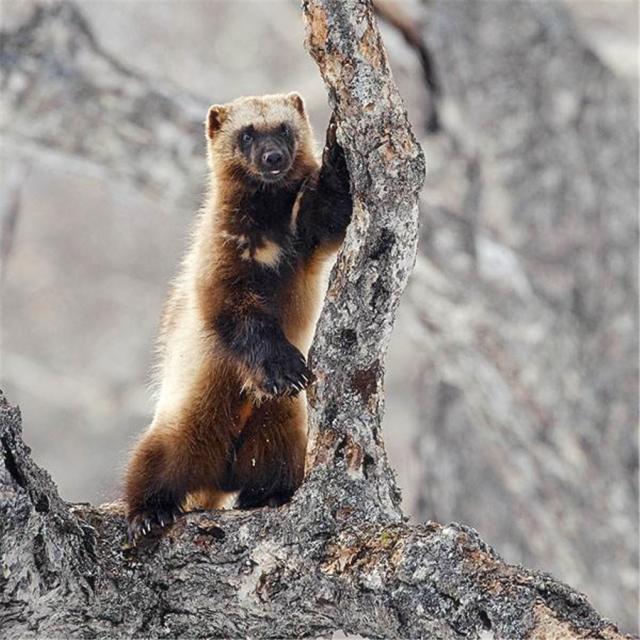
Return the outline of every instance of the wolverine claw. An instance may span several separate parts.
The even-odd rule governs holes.
[[[336,142],[336,137],[337,125],[335,121],[335,113],[332,114],[327,130],[326,145],[325,149],[329,150]]]
[[[325,146],[323,152],[323,164],[331,163],[331,155],[334,154],[337,143],[337,125],[335,119],[335,113],[332,113],[331,119],[327,128]]]
[[[160,533],[169,525],[176,522],[177,516],[182,515],[183,511],[178,505],[166,504],[162,504],[142,508],[128,517],[128,536],[129,542],[135,545],[142,538],[150,534],[155,530]]]
[[[307,367],[306,360],[297,348],[288,343],[283,345],[279,345],[265,360],[262,366],[262,379],[257,385],[261,392],[271,397],[291,397],[302,391],[309,382],[311,374]]]

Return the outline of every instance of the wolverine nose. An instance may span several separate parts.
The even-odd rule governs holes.
[[[284,163],[284,157],[283,153],[277,150],[270,150],[263,153],[262,158],[262,163],[267,169],[272,171],[281,169]]]

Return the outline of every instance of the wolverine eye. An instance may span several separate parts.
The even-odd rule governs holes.
[[[283,123],[281,126],[281,130],[282,134],[285,138],[290,138],[291,136],[291,130],[287,124]]]
[[[240,143],[243,147],[247,147],[251,143],[253,142],[254,136],[254,131],[252,126],[244,128],[241,132],[240,137]]]

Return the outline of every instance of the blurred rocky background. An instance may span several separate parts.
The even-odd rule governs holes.
[[[422,201],[422,236],[416,268],[404,300],[389,353],[385,442],[403,490],[405,508],[414,520],[459,521],[474,527],[508,560],[547,570],[588,594],[594,605],[629,632],[637,631],[638,563],[638,290],[638,4],[635,0],[379,2],[390,61],[430,167]],[[70,4],[1,0],[0,105],[2,184],[0,195],[0,246],[2,330],[1,387],[24,414],[25,438],[68,500],[102,502],[117,497],[128,448],[149,420],[154,405],[147,385],[155,332],[168,280],[175,273],[203,187],[205,166],[202,122],[208,105],[241,95],[296,90],[303,94],[320,138],[330,114],[317,70],[302,48],[303,28],[296,2],[95,1]]]

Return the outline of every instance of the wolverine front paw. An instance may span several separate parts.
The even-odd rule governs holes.
[[[128,539],[131,544],[135,544],[140,538],[153,532],[157,533],[161,532],[164,528],[174,523],[179,515],[183,513],[178,505],[160,504],[152,507],[142,508],[131,513],[128,517]]]
[[[263,363],[263,376],[260,385],[261,391],[271,396],[295,396],[313,382],[314,378],[312,373],[307,367],[305,358],[300,351],[291,345],[276,351],[269,360]]]
[[[334,114],[331,118],[327,131],[325,145],[323,152],[323,157],[321,173],[321,181],[331,186],[332,189],[340,193],[349,193],[349,175],[344,152],[336,137],[337,127]]]

